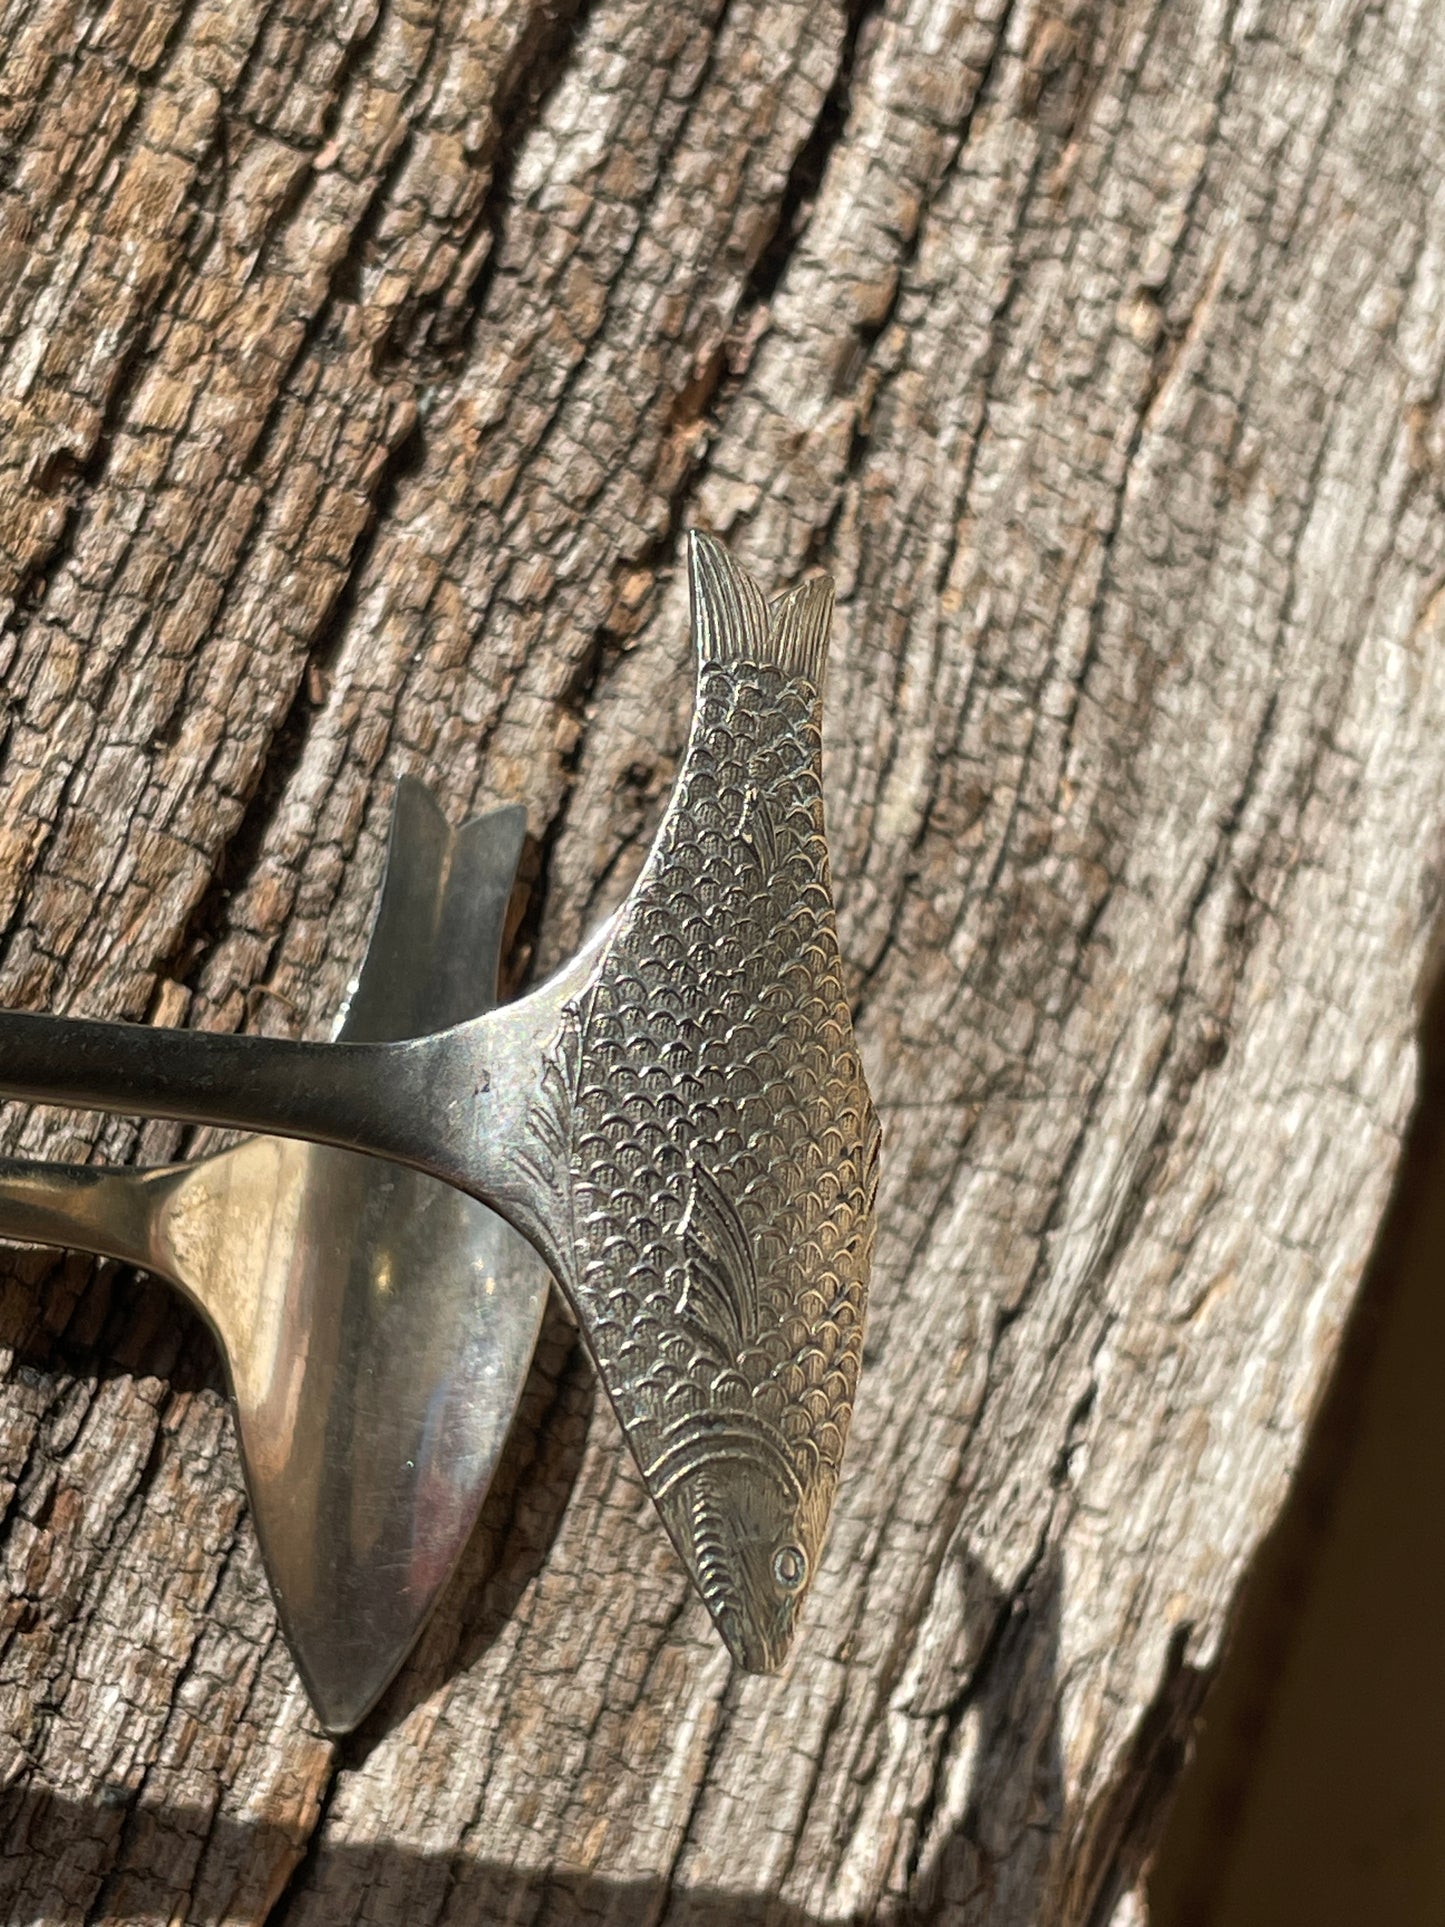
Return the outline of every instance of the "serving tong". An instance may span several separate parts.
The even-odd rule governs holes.
[[[518,1002],[423,1036],[318,1044],[0,1012],[0,1093],[34,1100],[274,1132],[388,1157],[456,1186],[495,1209],[529,1240],[563,1286],[661,1518],[736,1661],[749,1670],[778,1670],[821,1556],[859,1374],[880,1140],[844,995],[823,826],[820,725],[833,585],[819,576],[772,600],[706,535],[688,540],[698,690],[689,742],[656,842],[627,899],[570,964]],[[428,1361],[456,1340],[471,1307],[440,1295],[421,1319]],[[355,1376],[344,1382],[354,1420],[333,1449],[365,1452]],[[304,1330],[287,1327],[276,1382],[293,1385]]]

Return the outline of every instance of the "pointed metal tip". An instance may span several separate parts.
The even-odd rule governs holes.
[[[308,1663],[309,1653],[292,1641],[293,1655],[308,1699],[324,1732],[330,1737],[340,1739],[355,1730],[375,1707],[400,1670],[410,1648],[409,1644],[364,1668],[356,1665],[349,1674],[323,1678],[316,1675]]]
[[[747,1674],[760,1677],[776,1677],[784,1671],[792,1649],[795,1629],[790,1626],[780,1638],[774,1630],[773,1636],[765,1636],[758,1628],[744,1623],[734,1612],[712,1613],[714,1625],[737,1668]]]

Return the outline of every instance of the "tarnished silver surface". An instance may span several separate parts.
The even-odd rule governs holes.
[[[260,1136],[198,1162],[136,1172],[0,1160],[0,1237],[81,1248],[145,1267],[177,1284],[215,1329],[233,1391],[243,1465],[261,1547],[289,1644],[323,1725],[343,1733],[364,1716],[403,1660],[470,1534],[526,1378],[547,1294],[547,1273],[530,1246],[483,1204],[421,1172],[329,1146]],[[339,1037],[381,1040],[432,1030],[492,1007],[505,916],[526,822],[521,808],[501,809],[453,833],[425,787],[409,780],[399,786],[390,857],[370,946]]]
[[[569,1294],[600,1374],[669,1531],[736,1659],[752,1671],[779,1667],[816,1566],[837,1483],[859,1369],[879,1136],[843,995],[822,819],[820,714],[832,584],[817,578],[771,603],[710,538],[692,536],[689,551],[699,688],[687,753],[651,855],[625,904],[564,971],[518,1003],[440,1034],[397,1044],[330,1047],[0,1013],[0,1093],[284,1132],[390,1155],[453,1182],[502,1211],[546,1258]]]

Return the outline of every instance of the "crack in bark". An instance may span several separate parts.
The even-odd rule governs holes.
[[[403,478],[419,465],[424,440],[420,424],[414,420],[380,468],[368,522],[358,538],[337,598],[298,670],[291,701],[273,732],[267,753],[258,766],[255,786],[230,836],[218,846],[212,859],[212,878],[179,931],[169,954],[157,962],[156,974],[197,993],[215,942],[226,928],[226,905],[249,884],[290,782],[304,760],[312,721],[319,707],[314,694],[313,676],[325,675],[357,606],[362,580]]]
[[[430,302],[418,302],[412,324],[411,352],[419,357],[424,344],[418,328],[422,317],[432,312],[425,339],[457,368],[464,364],[483,316],[506,238],[516,169],[525,141],[540,123],[552,98],[566,77],[591,20],[596,0],[545,0],[536,13],[533,33],[522,38],[512,57],[509,74],[500,89],[495,115],[496,137],[481,163],[491,168],[491,182],[477,216],[465,232],[458,259],[465,260],[477,236],[486,233],[491,239],[469,285],[444,305],[441,289]],[[397,330],[392,337],[391,353],[402,354]],[[442,307],[450,309],[443,321]]]
[[[1186,1657],[1196,1629],[1187,1621],[1174,1629],[1159,1686],[1138,1720],[1131,1745],[1111,1787],[1086,1816],[1077,1832],[1074,1863],[1060,1899],[1059,1927],[1107,1927],[1119,1902],[1139,1881],[1159,1841],[1170,1802],[1186,1760],[1191,1736],[1215,1669],[1192,1666]]]
[[[883,13],[888,0],[847,0],[844,12],[844,33],[834,75],[809,135],[797,154],[786,180],[771,235],[760,252],[738,308],[737,324],[743,332],[752,314],[768,306],[807,231],[808,221],[834,153],[843,141],[851,108],[854,72],[862,37],[871,23]]]

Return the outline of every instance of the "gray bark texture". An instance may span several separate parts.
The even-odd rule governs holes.
[[[570,1923],[1120,1927],[1144,1919],[1140,1880],[1247,1562],[1278,1509],[1385,1203],[1408,1113],[1445,873],[1445,13],[1427,0],[336,0],[0,0],[0,1004],[321,1036],[359,959],[397,777],[424,775],[454,815],[520,798],[534,834],[517,978],[560,962],[635,876],[668,791],[692,699],[680,542],[697,522],[776,586],[819,564],[838,578],[825,770],[842,940],[886,1140],[869,1351],[829,1551],[786,1679],[737,1675],[688,1589],[566,1323],[551,1320],[506,1467],[459,1578],[384,1706],[340,1749],[319,1734],[275,1628],[210,1341],[161,1285],[83,1260],[8,1251],[1,1266],[0,1916],[9,1922]],[[173,1129],[9,1109],[5,1142],[40,1154],[156,1158],[197,1142]]]

